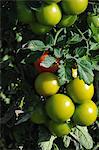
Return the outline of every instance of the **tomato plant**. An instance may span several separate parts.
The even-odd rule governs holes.
[[[1,62],[0,61],[1,66],[0,70],[1,72],[0,97],[0,113],[1,111],[0,120],[1,133],[0,142],[0,148],[5,150],[10,149],[38,150],[81,149],[81,150],[88,149],[98,149],[99,133],[98,135],[99,125],[98,118],[99,120],[99,101],[98,103],[99,95],[99,31],[98,23],[99,9],[99,5],[97,1],[89,0],[51,0],[23,1],[15,0],[11,1],[5,0],[7,1],[0,1],[1,7],[1,22],[0,26],[1,36],[1,46],[0,50]]]

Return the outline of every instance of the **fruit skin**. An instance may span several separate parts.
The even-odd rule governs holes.
[[[74,115],[73,113],[73,118],[72,118],[74,122],[75,123],[79,125],[85,126],[89,126],[94,123],[97,117],[98,110],[96,105],[93,101],[89,100],[91,101],[82,104],[78,106],[77,107],[75,110]]]
[[[47,56],[49,56],[48,52],[44,52],[42,56],[35,61],[37,62],[34,62],[34,65],[37,71],[40,72],[53,72],[53,73],[57,71],[58,69],[58,64],[59,66],[58,61],[57,59],[57,63],[52,65],[51,67],[47,68],[46,68],[42,66],[40,66],[40,63],[44,61]]]
[[[59,122],[63,122],[69,119],[70,119],[74,112],[75,108],[75,107],[71,99],[67,96],[63,94],[56,94],[54,95],[49,98],[48,99],[45,105],[45,108],[48,115],[53,121]]]
[[[74,0],[76,1],[72,0],[62,0],[62,6],[64,13],[71,15],[69,14],[73,15],[76,14],[76,15],[80,14],[85,11],[88,5],[88,0]]]
[[[30,24],[30,27],[32,31],[33,32],[38,35],[44,34],[50,31],[51,29],[51,27],[49,26],[43,25],[37,22],[34,22]]]
[[[17,4],[17,11],[19,20],[24,23],[28,24],[33,21],[33,15],[31,10],[30,10],[26,7],[24,2],[22,1],[17,1],[16,6]]]
[[[62,19],[61,20],[58,25],[60,27],[69,27],[73,25],[77,19],[77,15],[63,15]]]
[[[89,25],[92,23],[93,23],[95,27],[99,28],[99,15],[91,14],[89,14],[87,18],[87,21]]]
[[[50,131],[53,135],[60,137],[66,135],[68,135],[69,134],[71,130],[70,126],[66,123],[57,123],[51,120],[50,120],[48,124],[50,125],[48,127]]]
[[[32,22],[30,22],[29,27],[31,28],[32,32],[38,35],[44,34],[50,31],[52,27],[50,26],[48,26],[38,23],[35,16],[35,12],[33,10],[32,14],[33,18],[32,16]]]
[[[57,93],[60,87],[59,83],[58,78],[55,74],[48,72],[42,72],[44,73],[40,73],[35,80],[35,86],[36,92],[40,95],[46,96],[50,96]]]
[[[85,84],[85,82],[84,81],[79,79],[79,77],[76,78],[70,82],[67,86],[67,92],[70,97],[71,97],[74,102],[80,104],[91,100],[93,96],[94,92],[94,88],[93,84],[89,85]]]
[[[62,0],[44,0],[47,4],[54,3],[52,2],[57,3],[61,1]]]
[[[47,4],[42,5],[36,13],[36,16],[39,23],[46,25],[53,26],[57,24],[58,22],[59,24],[59,20],[60,21],[62,16],[60,7],[55,3],[51,3],[53,4],[45,5]]]
[[[42,124],[46,123],[47,119],[47,115],[46,117],[44,109],[41,105],[37,105],[31,116],[31,121],[34,123],[38,124]]]

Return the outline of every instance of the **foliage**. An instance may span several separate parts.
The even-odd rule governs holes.
[[[32,32],[28,25],[21,22],[18,19],[15,0],[9,1],[1,1],[1,29],[2,45],[0,49],[1,84],[0,87],[1,90],[0,95],[0,113],[1,111],[0,120],[1,133],[0,140],[0,148],[4,150],[11,149],[18,150],[16,149],[33,150],[73,150],[71,149],[82,150],[89,149],[95,150],[99,148],[99,144],[98,143],[99,139],[98,134],[99,136],[99,124],[98,120],[91,126],[87,127],[83,127],[77,126],[73,128],[71,133],[67,136],[62,137],[58,138],[50,134],[49,130],[45,126],[33,124],[30,119],[32,113],[36,105],[40,102],[45,103],[47,97],[38,96],[34,88],[33,84],[36,77],[38,73],[33,66],[33,64],[44,52],[49,50],[50,54],[41,64],[43,66],[47,68],[51,66],[59,59],[59,68],[56,73],[58,77],[61,84],[60,92],[65,93],[65,87],[64,85],[73,79],[72,74],[72,68],[77,68],[78,74],[88,85],[94,82],[95,88],[95,94],[93,98],[99,108],[99,101],[98,103],[99,95],[99,43],[97,36],[99,32],[97,28],[92,25],[90,27],[87,23],[87,19],[86,16],[88,11],[93,12],[99,13],[97,8],[99,5],[97,1],[90,1],[87,9],[84,13],[80,14],[75,24],[68,28],[62,28],[60,29],[55,25],[50,32],[43,35],[37,35]],[[43,0],[39,0],[32,3],[32,1],[26,2],[27,6],[34,10],[38,10],[35,8],[43,3]]]

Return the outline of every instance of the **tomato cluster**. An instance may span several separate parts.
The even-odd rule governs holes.
[[[25,4],[26,3],[18,1],[17,4],[17,8],[19,16],[19,19],[24,23],[26,23],[30,25],[30,27],[35,34],[43,34],[49,32],[54,26],[61,27],[68,27],[73,25],[77,19],[78,18],[77,16],[86,10],[88,4],[88,0],[54,0],[44,0],[44,1],[39,8],[36,9],[36,11],[32,9],[28,9]]]
[[[34,85],[36,91],[38,95],[46,97],[46,99],[45,103],[38,106],[37,107],[33,113],[31,117],[31,119],[33,123],[42,124],[42,123],[46,125],[49,130],[52,134],[60,137],[61,136],[66,135],[70,133],[73,126],[77,124],[78,125],[84,126],[88,126],[92,124],[96,120],[97,116],[97,108],[96,104],[92,101],[92,98],[94,94],[94,88],[93,84],[89,85],[85,84],[84,81],[79,79],[79,77],[74,78],[73,80],[66,85],[67,93],[66,95],[59,92],[60,86],[58,78],[55,73],[47,72],[42,72],[36,77]]]
[[[46,51],[34,62],[34,66],[39,74],[38,75],[35,80],[34,85],[36,93],[37,95],[45,97],[46,100],[42,103],[36,106],[31,116],[31,120],[33,123],[46,125],[49,130],[52,134],[60,137],[61,136],[66,135],[70,133],[73,126],[77,125],[84,126],[89,126],[94,123],[97,117],[97,112],[98,110],[96,105],[92,100],[92,98],[94,94],[94,85],[92,84],[88,85],[81,79],[77,75],[77,68],[75,69],[72,68],[72,72],[73,80],[68,83],[68,85],[66,82],[66,94],[61,93],[60,90],[60,85],[56,72],[58,69],[60,61],[57,58],[56,62],[51,66],[52,67],[46,68],[40,64],[50,55],[48,50]],[[88,0],[44,0],[44,1],[40,7],[35,10],[30,9],[26,8],[25,3],[21,2],[22,4],[20,8],[20,2],[17,3],[17,7],[20,21],[29,24],[32,30],[35,34],[43,34],[49,32],[52,28],[57,26],[58,28],[71,26],[74,24],[78,17],[77,16],[86,10],[88,4]],[[87,20],[90,27],[91,29],[94,25],[99,31],[99,16],[90,14],[92,15],[89,15]]]

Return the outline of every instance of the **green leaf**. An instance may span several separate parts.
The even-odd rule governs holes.
[[[37,51],[37,50],[41,51],[45,50],[45,46],[46,47],[44,43],[42,41],[38,40],[31,40],[33,41],[29,41],[27,44],[27,48],[33,51]]]
[[[95,70],[99,71],[99,55],[96,56],[92,58],[91,59],[93,66]]]
[[[39,149],[37,150],[41,149],[39,150],[51,150],[53,143],[53,142],[56,138],[56,137],[50,134],[48,130],[44,127],[43,126],[39,126],[38,139],[38,145]]]
[[[87,49],[84,47],[77,47],[76,50],[76,55],[79,57],[84,57],[82,56],[86,55],[86,53]]]
[[[88,61],[86,57],[81,57],[83,58],[79,58],[77,61],[78,67],[78,71],[80,79],[83,79],[86,84],[91,85],[89,84],[93,83],[94,78],[93,69],[94,69],[93,66],[90,61]]]
[[[61,49],[57,48],[54,48],[54,54],[56,58],[58,58],[62,57],[62,53]]]
[[[71,64],[69,63],[67,63],[65,67],[66,76],[66,80],[68,84],[69,82],[72,78],[72,73]]]
[[[0,96],[3,101],[7,104],[10,104],[10,98],[9,98],[2,92],[0,92]]]
[[[52,34],[48,34],[46,38],[46,45],[48,45],[53,46],[54,42],[54,36],[53,38]]]
[[[16,38],[17,42],[21,42],[22,41],[22,37],[21,33],[16,33]]]
[[[66,81],[66,75],[65,68],[63,64],[61,64],[60,66],[59,64],[58,75],[60,85],[64,85]]]
[[[43,60],[40,64],[40,66],[42,66],[46,68],[48,68],[52,66],[56,61],[56,59],[55,58],[51,56],[47,56],[44,60],[44,62]]]
[[[74,128],[73,128],[71,133],[70,134],[74,139],[75,137],[75,140],[79,142],[83,147],[90,150],[93,146],[93,140],[89,133],[88,134],[88,130],[87,127],[84,127],[78,126]]]
[[[70,144],[71,138],[70,136],[65,135],[63,138],[64,147],[68,148]]]
[[[90,47],[90,50],[98,50],[99,48],[99,43],[95,43],[90,41],[89,43]]]
[[[82,41],[82,39],[79,34],[75,33],[68,39],[67,44],[74,44],[78,43]]]
[[[15,124],[16,125],[18,125],[24,122],[25,122],[30,118],[31,114],[28,113],[23,116],[22,117],[22,118],[18,120]]]

